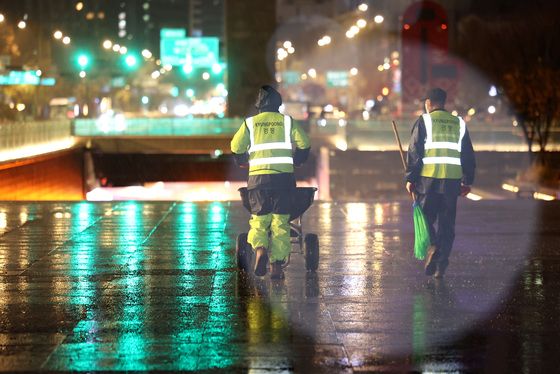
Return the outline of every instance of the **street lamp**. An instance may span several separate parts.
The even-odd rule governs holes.
[[[363,3],[359,5],[358,8],[360,11],[364,12],[368,10],[368,5],[365,3]]]
[[[103,43],[103,48],[108,50],[112,48],[113,44],[110,40],[105,40]]]
[[[24,20],[20,20],[22,21],[19,21],[18,25],[17,25],[19,29],[25,29],[27,25],[25,21]]]
[[[63,35],[63,33],[59,30],[58,30],[53,33],[53,37],[58,40],[62,39]]]
[[[380,24],[384,21],[384,17],[381,15],[376,15],[374,18],[374,22],[378,24]]]
[[[67,45],[71,43],[71,38],[67,36],[65,36],[62,40],[63,44]]]

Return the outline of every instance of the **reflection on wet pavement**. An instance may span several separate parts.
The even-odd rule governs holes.
[[[543,372],[554,366],[554,347],[559,331],[558,276],[560,229],[557,204],[536,205],[530,201],[461,203],[456,242],[447,277],[441,281],[423,276],[422,265],[413,259],[411,209],[409,203],[316,203],[304,217],[304,231],[319,234],[321,258],[318,273],[306,273],[302,255],[294,254],[284,282],[243,276],[235,268],[234,238],[247,229],[247,214],[239,203],[137,202],[99,203],[0,203],[0,370],[92,371],[160,370],[164,371],[219,370],[307,372],[408,371],[444,372],[486,370],[497,372]]]

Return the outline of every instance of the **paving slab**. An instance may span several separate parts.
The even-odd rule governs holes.
[[[319,235],[320,261],[317,273],[305,272],[304,255],[293,253],[283,282],[245,275],[236,268],[235,236],[247,230],[248,215],[239,202],[192,203],[188,202],[0,202],[0,371],[84,372],[123,371],[178,372],[182,371],[335,373],[428,371],[435,372],[487,371],[492,372],[553,372],[560,363],[556,342],[560,332],[557,317],[560,313],[560,203],[524,200],[460,201],[456,241],[447,275],[442,281],[423,275],[421,263],[412,257],[413,236],[412,209],[409,202],[316,202],[303,217],[304,232]]]

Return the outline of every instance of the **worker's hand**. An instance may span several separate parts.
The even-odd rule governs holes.
[[[406,185],[406,189],[408,192],[408,193],[412,195],[415,191],[415,184],[408,181],[407,181]]]
[[[466,185],[461,185],[460,194],[460,196],[464,197],[468,195],[471,191],[471,187]]]

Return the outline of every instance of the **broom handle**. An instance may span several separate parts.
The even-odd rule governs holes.
[[[406,161],[404,157],[404,154],[401,141],[399,136],[396,124],[394,120],[393,119],[392,124],[393,129],[399,148],[400,155],[404,170],[406,171],[407,166]]]
[[[401,141],[398,133],[397,126],[394,120],[392,122],[392,127],[398,144],[399,148],[400,155],[404,170],[405,170],[406,173],[407,165],[406,161],[405,159]],[[414,193],[412,193],[412,198],[414,202],[416,202],[416,198]]]

